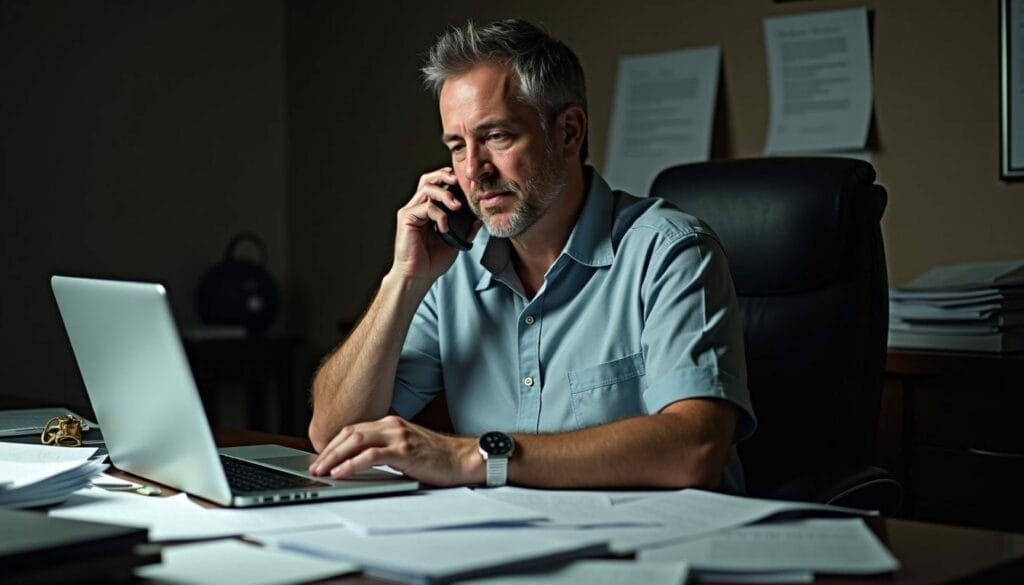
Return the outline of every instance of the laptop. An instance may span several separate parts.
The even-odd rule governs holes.
[[[307,470],[316,455],[308,452],[275,445],[262,445],[217,449],[164,289],[161,284],[53,276],[50,283],[112,463],[121,470],[229,507],[244,507],[293,502],[379,495],[417,490],[418,482],[384,470],[369,469],[349,479],[338,481],[310,475]]]

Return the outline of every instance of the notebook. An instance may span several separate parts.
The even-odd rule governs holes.
[[[311,453],[275,445],[261,445],[217,450],[169,304],[165,288],[161,284],[53,276],[50,282],[78,365],[113,464],[122,470],[225,506],[237,507],[398,493],[418,489],[417,481],[385,471],[369,469],[345,481],[308,475],[307,469],[315,456]]]

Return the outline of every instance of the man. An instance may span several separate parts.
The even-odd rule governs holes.
[[[368,311],[345,343],[326,359],[314,379],[310,438],[319,454],[310,472],[342,479],[373,465],[388,464],[430,485],[514,484],[536,487],[696,487],[742,491],[742,474],[733,444],[751,433],[755,424],[746,387],[739,314],[724,254],[710,229],[662,201],[614,193],[586,161],[587,117],[583,71],[573,51],[527,22],[511,19],[479,28],[470,23],[442,34],[430,52],[422,74],[438,98],[445,143],[453,165],[423,175],[411,201],[399,211],[393,263]],[[434,202],[456,211],[461,204],[445,187],[459,183],[478,219],[472,252],[458,253],[435,233],[448,230],[447,216]],[[457,437],[436,433],[408,421],[438,392],[445,392]]]

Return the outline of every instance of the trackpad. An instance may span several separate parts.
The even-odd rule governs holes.
[[[262,458],[258,459],[259,462],[304,474],[308,474],[309,468],[318,456],[312,454],[297,455]]]

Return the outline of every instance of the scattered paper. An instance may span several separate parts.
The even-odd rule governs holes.
[[[689,162],[705,161],[709,158],[715,101],[717,92],[721,51],[718,46],[700,48],[620,58],[609,134],[604,175],[611,186],[644,197],[658,173],[668,167]]]
[[[342,501],[318,504],[320,508],[336,516],[349,528],[362,534],[377,534],[420,531],[433,529],[511,523],[522,523],[545,519],[545,515],[529,509],[482,496],[467,487],[426,491],[410,495]]]
[[[765,18],[764,28],[771,98],[770,124],[765,149],[767,154],[864,149],[868,135],[873,98],[867,10],[859,9],[832,11]]]
[[[753,572],[736,573],[732,572],[700,571],[694,570],[690,573],[692,581],[696,583],[731,584],[742,584],[746,585],[757,584],[775,585],[780,584],[795,584],[814,583],[814,573],[809,571],[787,571]]]
[[[481,489],[476,492],[484,497],[534,511],[540,516],[545,517],[553,524],[568,526],[589,527],[605,525],[637,525],[636,519],[614,507],[612,499],[607,492],[534,490],[514,487],[503,487],[492,489]],[[640,524],[652,524],[650,521]],[[634,495],[634,499],[640,498]]]
[[[679,562],[642,564],[631,560],[626,561],[614,560],[580,560],[552,570],[529,572],[464,581],[460,581],[460,585],[532,585],[538,583],[549,585],[617,585],[625,583],[652,585],[681,585],[686,583],[688,570],[687,565]]]
[[[328,559],[354,562],[370,574],[407,583],[444,583],[522,569],[544,563],[605,554],[608,550],[603,541],[592,540],[587,533],[573,532],[562,535],[526,528],[476,528],[437,530],[425,532],[364,536],[344,528],[313,530],[296,533],[254,536],[255,540],[284,549]]]
[[[637,556],[642,560],[663,561],[687,561],[694,570],[723,572],[806,571],[840,574],[875,574],[895,571],[900,566],[896,560],[860,519],[816,519],[804,521],[753,525],[717,533],[708,537],[690,540],[664,547],[640,551]]]
[[[51,510],[50,515],[66,518],[149,528],[151,541],[160,541],[213,538],[235,535],[337,525],[340,520],[313,504],[279,506],[245,509],[207,509],[189,500],[186,494],[167,497],[147,497],[130,492],[110,491],[98,488],[90,488],[76,493],[62,505]]]
[[[136,576],[168,584],[183,585],[221,585],[226,582],[243,583],[250,585],[284,585],[311,582],[358,571],[358,567],[350,563],[327,561],[266,548],[236,541],[227,541],[165,547],[162,551],[162,564],[140,567],[135,572]]]
[[[616,517],[622,513],[633,519],[634,526],[598,526],[582,531],[588,537],[607,540],[613,552],[624,554],[681,540],[701,536],[763,520],[781,514],[839,514],[861,516],[878,514],[873,512],[820,504],[759,499],[735,496],[694,489],[686,489],[649,497],[614,506]],[[578,528],[546,527],[537,523],[536,528],[565,536],[582,533]],[[595,516],[603,512],[597,511]]]

